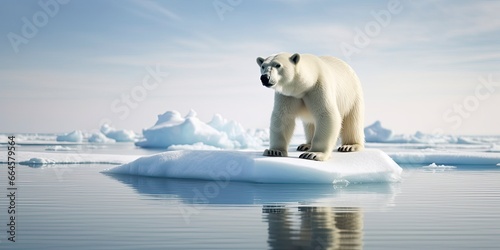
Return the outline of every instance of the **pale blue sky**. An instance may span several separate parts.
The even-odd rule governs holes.
[[[273,102],[273,91],[262,87],[255,58],[283,51],[337,56],[349,62],[357,72],[363,85],[366,102],[366,126],[378,119],[385,126],[402,133],[412,133],[418,130],[431,133],[440,130],[456,134],[500,134],[500,28],[500,1],[327,1],[278,0],[270,1],[240,0],[156,1],[39,0],[35,1],[0,1],[0,132],[67,132],[77,129],[91,131],[104,121],[110,122],[113,127],[139,130],[154,124],[157,115],[168,110],[177,110],[185,115],[193,107],[201,119],[208,122],[215,113],[240,122],[245,128],[268,128]],[[347,46],[357,53],[346,53]]]

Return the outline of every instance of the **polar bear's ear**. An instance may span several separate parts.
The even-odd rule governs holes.
[[[256,60],[259,66],[261,66],[265,60],[264,58],[260,57],[259,56]]]
[[[297,64],[300,60],[300,54],[296,53],[294,54],[290,57],[290,61],[295,64]]]

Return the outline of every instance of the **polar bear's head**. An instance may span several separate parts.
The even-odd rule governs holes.
[[[262,83],[265,87],[272,88],[276,91],[283,94],[288,95],[292,95],[297,86],[294,86],[294,82],[296,74],[296,68],[300,60],[300,55],[296,53],[292,55],[288,53],[282,53],[278,54],[272,55],[265,59],[261,57],[257,57],[257,62],[260,67],[261,75],[260,79]]]

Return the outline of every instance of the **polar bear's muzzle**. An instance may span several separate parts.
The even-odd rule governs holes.
[[[270,76],[266,74],[262,74],[264,75],[261,75],[260,79],[263,85],[264,86],[269,88],[275,85],[272,83],[270,83]]]

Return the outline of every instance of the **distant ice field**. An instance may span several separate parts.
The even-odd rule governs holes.
[[[383,127],[379,121],[365,128],[367,147],[366,151],[351,153],[334,153],[331,160],[321,163],[297,158],[296,146],[305,141],[299,127],[290,145],[290,157],[286,158],[261,157],[261,152],[269,145],[269,129],[245,130],[242,125],[235,121],[227,120],[217,113],[210,122],[202,122],[192,109],[184,118],[178,111],[169,111],[159,115],[156,123],[140,133],[124,129],[117,129],[105,124],[96,132],[88,132],[77,130],[61,134],[38,134],[34,133],[14,134],[17,148],[16,159],[20,165],[26,165],[34,167],[52,167],[60,165],[102,164],[121,165],[109,171],[114,173],[123,174],[173,178],[213,179],[210,174],[220,177],[231,172],[225,168],[230,163],[241,167],[246,171],[230,176],[232,180],[265,183],[330,183],[336,181],[363,182],[389,182],[398,180],[401,173],[400,168],[420,167],[434,170],[500,168],[500,136],[460,136],[428,134],[418,132],[411,135],[402,135]],[[6,145],[9,134],[0,134],[0,145]],[[6,159],[0,157],[0,163],[7,163]]]

